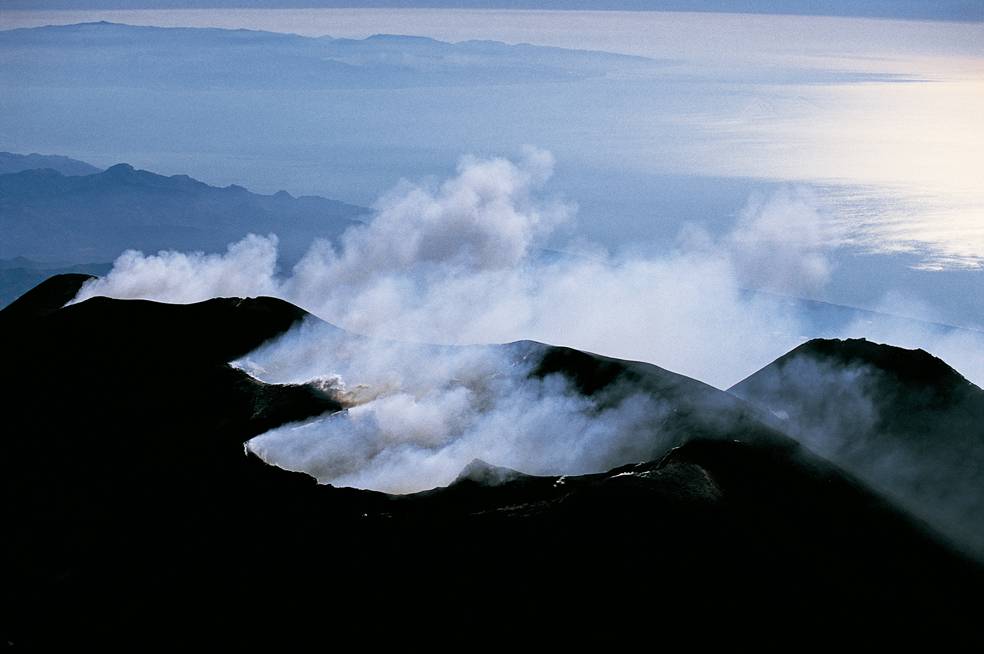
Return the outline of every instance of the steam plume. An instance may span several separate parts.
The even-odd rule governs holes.
[[[105,278],[86,284],[77,300],[97,295],[191,302],[217,296],[275,295],[295,303],[328,322],[374,340],[344,337],[335,330],[308,325],[238,363],[264,381],[318,382],[352,407],[345,413],[275,430],[252,441],[251,447],[270,461],[310,472],[325,482],[404,492],[446,483],[474,457],[533,473],[588,473],[642,457],[640,442],[659,442],[662,407],[656,399],[633,395],[605,409],[569,389],[559,378],[528,379],[528,361],[486,346],[453,350],[411,344],[459,345],[535,340],[648,362],[726,388],[812,336],[792,304],[742,290],[747,285],[787,292],[816,291],[831,273],[826,251],[831,238],[815,197],[799,188],[749,202],[731,234],[715,239],[692,228],[674,251],[662,257],[568,256],[545,258],[537,247],[574,216],[572,205],[542,196],[553,167],[552,155],[529,147],[519,160],[464,158],[453,178],[434,186],[405,183],[379,201],[373,221],[349,230],[338,244],[318,240],[288,275],[276,271],[276,236],[250,235],[221,254],[161,252],[155,255],[125,252]],[[958,367],[968,359],[964,348],[983,343],[973,334],[948,349]],[[913,337],[930,350],[939,336],[928,332]]]

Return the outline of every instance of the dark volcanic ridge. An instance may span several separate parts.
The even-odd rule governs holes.
[[[70,264],[66,262],[41,262],[28,259],[24,257],[16,257],[12,259],[0,260],[0,309],[4,308],[51,277],[63,274],[80,274],[84,276],[103,276],[109,273],[113,267],[113,263]]]
[[[4,321],[10,324],[25,322],[33,318],[40,318],[48,315],[62,308],[72,300],[86,282],[97,277],[80,273],[66,273],[52,276],[47,279],[0,310],[0,321]]]
[[[0,312],[0,345],[5,362],[4,471],[10,502],[7,519],[10,546],[5,589],[10,641],[21,646],[50,646],[91,639],[120,644],[152,634],[157,642],[321,642],[326,634],[357,634],[382,628],[394,637],[437,618],[445,634],[504,631],[542,635],[624,632],[627,641],[650,641],[654,619],[694,633],[716,626],[703,640],[728,642],[809,635],[813,642],[945,643],[980,644],[979,619],[984,578],[981,567],[953,550],[927,527],[862,480],[781,433],[762,411],[699,382],[650,366],[530,342],[502,346],[538,360],[534,375],[564,374],[579,391],[604,402],[629,389],[643,389],[673,406],[678,446],[642,461],[592,475],[537,477],[475,461],[449,487],[403,496],[318,485],[307,475],[280,470],[243,451],[246,440],[272,428],[342,408],[314,387],[264,384],[227,364],[310,316],[276,298],[220,298],[187,306],[96,298],[58,309],[57,304],[76,291],[85,278],[59,275]],[[911,380],[933,386],[951,378],[934,366]],[[910,369],[897,349],[884,366],[900,373]],[[242,615],[256,616],[260,606],[264,629],[242,629]]]

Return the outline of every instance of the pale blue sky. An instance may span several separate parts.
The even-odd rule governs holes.
[[[844,16],[957,21],[984,21],[984,2],[979,0],[813,0],[4,0],[5,8],[41,10],[58,9],[82,10],[89,9],[202,8],[303,8],[320,7],[327,8],[350,7],[381,8],[464,8],[612,10],[685,11]]]

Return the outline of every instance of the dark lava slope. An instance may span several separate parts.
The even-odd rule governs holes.
[[[979,557],[984,560],[984,391],[962,377],[943,361],[922,350],[908,350],[858,339],[818,340],[807,342],[730,389],[733,394],[770,410],[779,418],[778,426],[804,444],[896,500]]]
[[[4,593],[8,642],[20,647],[80,644],[130,646],[268,645],[279,649],[301,642],[325,649],[355,636],[361,645],[385,641],[471,644],[549,638],[553,644],[596,636],[614,643],[667,646],[756,640],[797,647],[801,644],[937,644],[980,640],[982,569],[944,546],[928,530],[836,468],[748,416],[730,439],[724,426],[707,438],[708,416],[696,421],[691,440],[658,458],[595,475],[540,478],[474,463],[449,488],[403,497],[317,485],[306,475],[279,470],[244,452],[243,441],[276,425],[337,409],[332,400],[307,387],[264,385],[224,363],[287,329],[305,315],[298,308],[271,298],[213,300],[186,306],[98,298],[51,311],[51,303],[82,283],[75,277],[52,279],[26,310],[0,312],[3,369],[3,470],[7,494]],[[585,393],[605,393],[621,384],[659,383],[651,370],[647,383],[634,364],[539,345],[540,372],[568,374]]]

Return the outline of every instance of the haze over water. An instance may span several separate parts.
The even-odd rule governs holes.
[[[940,316],[980,327],[978,301],[965,295],[979,287],[984,241],[984,24],[847,18],[651,12],[325,9],[321,10],[7,11],[0,14],[2,29],[101,20],[144,25],[244,28],[360,39],[379,32],[419,35],[455,42],[476,38],[606,51],[659,59],[658,75],[614,75],[567,84],[537,83],[475,88],[410,88],[386,93],[358,90],[321,94],[244,97],[243,106],[230,108],[227,119],[244,127],[249,137],[235,144],[221,134],[185,134],[196,119],[190,110],[176,109],[168,127],[160,123],[133,140],[115,135],[112,122],[80,125],[79,134],[45,136],[45,125],[63,116],[57,109],[42,117],[28,115],[27,102],[6,98],[0,132],[9,149],[58,151],[108,166],[122,159],[168,173],[188,173],[214,183],[240,183],[256,190],[322,194],[367,204],[401,178],[445,174],[461,153],[509,153],[526,142],[551,150],[559,160],[554,190],[581,205],[578,231],[610,248],[671,247],[684,221],[715,227],[757,193],[771,193],[777,184],[809,187],[828,222],[824,233],[830,244],[892,257],[849,260],[845,268],[911,282],[911,269],[967,271],[938,301],[953,310]],[[861,294],[856,281],[834,279],[828,299],[873,305],[892,282]],[[278,106],[291,105],[289,126],[263,124]],[[938,279],[918,277],[920,300]],[[91,98],[82,98],[81,107],[96,106]]]

